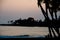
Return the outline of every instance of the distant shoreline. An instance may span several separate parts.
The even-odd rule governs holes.
[[[16,25],[12,24],[0,24],[0,26],[21,26],[32,27],[36,27],[34,26],[41,27],[47,27],[49,26],[38,25],[40,26],[36,25],[26,25],[14,24]]]
[[[40,27],[49,27],[46,25],[26,25],[14,24],[0,24],[0,26],[17,26],[28,27],[37,27],[35,26]],[[56,28],[60,28],[60,27],[56,27]],[[53,26],[53,28],[54,28],[54,27]]]

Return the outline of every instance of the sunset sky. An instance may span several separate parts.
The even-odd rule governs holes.
[[[44,19],[43,13],[42,15],[40,8],[38,8],[37,4],[37,0],[2,0],[2,2],[0,4],[0,24],[5,23],[6,23],[11,20],[16,20],[20,18],[25,19],[29,18],[27,17],[32,17],[37,20],[43,19],[42,20]],[[43,6],[44,8],[44,5]]]

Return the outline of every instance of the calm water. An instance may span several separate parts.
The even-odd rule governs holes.
[[[48,34],[48,28],[46,27],[24,27],[12,26],[0,26],[0,36],[12,36],[21,35],[25,35],[38,36],[43,36]]]

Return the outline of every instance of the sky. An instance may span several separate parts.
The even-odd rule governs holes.
[[[25,19],[27,19],[29,17],[33,17],[34,19],[39,20],[43,18],[42,16],[43,16],[40,11],[42,11],[38,8],[37,4],[37,0],[2,0],[2,2],[0,4],[0,23],[2,24],[6,23],[11,20],[16,20],[20,18]]]
[[[40,9],[41,8],[38,8],[37,4],[37,0],[2,0],[2,2],[0,2],[0,24],[4,24],[11,20],[16,20],[20,18],[25,19],[29,18],[27,17],[32,17],[37,20],[44,20],[44,17]],[[43,6],[44,8],[44,5]]]

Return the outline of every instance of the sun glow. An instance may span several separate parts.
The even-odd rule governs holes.
[[[22,18],[22,19],[28,18],[28,17],[33,17],[34,19],[39,19],[39,20],[43,18],[44,18],[41,12],[41,10],[38,8],[38,6],[37,6],[37,1],[36,0],[3,0],[2,3],[1,3],[2,5],[1,5],[1,8],[2,10],[1,10],[0,16],[1,16],[1,20],[0,21],[1,23],[6,23],[8,21],[12,19],[12,20],[16,20],[16,19]],[[4,19],[4,20],[3,20]],[[3,20],[3,21],[2,20]]]

